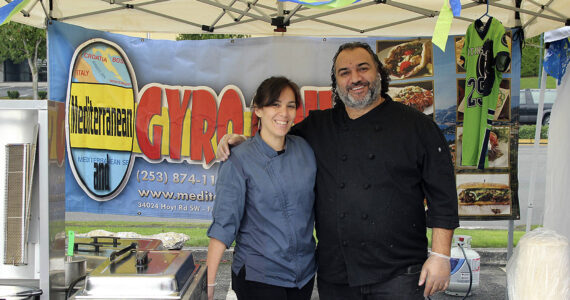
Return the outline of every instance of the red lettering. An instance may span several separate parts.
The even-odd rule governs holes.
[[[210,163],[215,157],[213,147],[210,141],[215,133],[216,130],[215,125],[216,124],[215,120],[217,107],[215,98],[209,91],[203,90],[196,90],[193,94],[192,102],[191,125],[191,132],[190,159],[198,161],[202,159],[202,152],[206,163]]]
[[[191,90],[184,91],[184,95],[181,104],[180,97],[180,91],[177,89],[165,89],[166,96],[168,104],[170,138],[169,139],[169,154],[172,159],[181,159],[181,152],[182,132],[185,115],[190,101]]]
[[[191,104],[189,160],[209,164],[215,159],[214,144],[212,140],[217,131],[218,142],[229,131],[240,134],[245,134],[245,128],[243,96],[238,88],[232,85],[224,87],[219,96],[209,88],[203,88],[196,90],[196,87],[170,87],[158,84],[150,84],[150,86],[143,88],[143,92],[139,94],[139,102],[137,108],[135,125],[138,144],[143,155],[152,160],[160,159],[162,155],[162,136],[166,120],[162,115],[163,108],[162,103],[163,92],[168,107],[169,145],[169,158],[173,160],[182,160],[182,142],[184,134],[184,123]],[[308,87],[301,90],[304,103],[298,107],[295,123],[301,122],[312,110],[332,108],[332,95],[331,90],[323,87]],[[255,135],[258,129],[258,117],[252,113],[250,136]],[[160,125],[156,124],[151,126],[151,121],[156,115],[161,121]]]
[[[95,55],[90,53],[84,53],[83,57],[87,59],[89,59],[98,60],[105,63],[107,62],[107,57],[103,57],[99,55]]]
[[[301,105],[297,107],[296,112],[296,116],[294,122],[294,124],[296,124],[300,122],[304,119],[304,112],[303,105]]]
[[[162,126],[158,125],[153,125],[153,142],[150,141],[149,136],[149,128],[151,119],[155,115],[161,115],[162,106],[161,103],[161,97],[162,91],[160,87],[152,86],[146,89],[140,99],[136,114],[136,132],[138,144],[143,154],[144,154],[150,159],[159,159],[161,155],[161,150]]]
[[[230,121],[232,124],[232,129],[233,133],[242,134],[244,133],[244,126],[243,105],[240,96],[236,90],[232,89],[228,89],[222,96],[218,113],[217,128],[217,142],[227,133]]]
[[[259,119],[255,113],[252,113],[251,122],[251,131],[250,135],[252,136],[256,136],[255,135],[259,129]]]
[[[322,110],[332,108],[332,91],[330,90],[322,90],[318,92],[319,105],[319,109]]]
[[[306,113],[305,117],[308,116],[310,111],[318,109],[318,105],[317,101],[318,97],[317,95],[317,91],[311,90],[307,90],[305,91],[304,92],[304,99],[305,113]]]
[[[89,71],[87,70],[79,70],[81,69],[75,71],[75,75],[76,77],[79,76],[89,76]]]

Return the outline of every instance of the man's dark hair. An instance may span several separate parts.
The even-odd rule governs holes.
[[[388,72],[380,61],[378,57],[367,43],[357,42],[350,42],[341,45],[337,51],[333,58],[333,62],[331,72],[331,77],[333,97],[333,103],[337,103],[341,102],[336,88],[337,84],[335,72],[336,59],[340,53],[345,50],[352,50],[357,48],[361,48],[366,50],[371,56],[381,77],[381,95],[385,96],[388,91],[389,84],[390,78]]]

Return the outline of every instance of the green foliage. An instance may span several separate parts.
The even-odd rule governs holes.
[[[13,22],[0,26],[0,62],[9,59],[15,63],[19,63],[23,61],[27,60],[29,66],[31,71],[33,84],[33,99],[39,99],[37,86],[39,69],[40,63],[46,59],[47,52],[46,35],[45,29],[37,28]]]
[[[10,99],[18,99],[20,95],[18,91],[7,91],[7,94]]]
[[[177,41],[184,40],[197,40],[218,39],[231,39],[242,38],[246,38],[250,37],[249,35],[239,34],[179,34],[176,38]]]
[[[9,59],[15,63],[19,63],[27,59],[34,59],[34,58],[42,60],[46,58],[46,34],[45,29],[41,29],[13,22],[0,26],[0,62]]]
[[[540,60],[540,36],[536,36],[525,40],[525,46],[522,51],[521,64],[521,77],[539,76],[538,75]]]
[[[521,125],[519,129],[519,139],[534,139],[535,135],[536,125]],[[541,139],[548,139],[548,130],[549,126],[545,125],[541,127]]]
[[[47,91],[39,91],[38,94],[39,98],[42,99],[42,100],[47,98]]]

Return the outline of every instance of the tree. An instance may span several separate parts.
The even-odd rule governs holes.
[[[521,77],[533,77],[538,76],[539,71],[540,57],[540,36],[536,36],[525,40],[525,46],[522,50],[521,65]]]
[[[27,59],[32,75],[32,82],[34,99],[39,99],[38,92],[38,81],[39,67],[42,61],[46,60],[46,33],[45,29],[37,28],[13,22],[0,26],[0,62],[9,59],[15,63],[19,63]]]
[[[176,40],[180,41],[181,40],[197,40],[216,39],[229,39],[242,38],[246,38],[250,37],[249,35],[239,34],[179,34],[176,38]]]

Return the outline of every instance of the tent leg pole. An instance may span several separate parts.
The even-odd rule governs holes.
[[[513,252],[514,238],[514,220],[509,220],[508,223],[508,239],[507,256],[507,260],[510,259],[511,256]]]
[[[543,69],[542,71],[539,97],[539,101],[537,113],[537,117],[533,149],[534,153],[538,156],[541,133],[542,122],[544,103],[544,97],[546,85],[547,77],[547,72]],[[536,170],[538,167],[538,160],[534,160],[531,171],[530,178],[527,210],[526,231],[527,232],[531,231],[533,209],[534,205],[535,190],[536,180]],[[544,195],[542,195],[543,199],[544,201]]]
[[[514,237],[514,220],[508,220],[508,238],[507,257],[507,262],[511,257],[513,253]],[[508,281],[505,287],[506,291],[505,292],[505,300],[509,300],[508,291]],[[506,277],[505,280],[507,280]]]

